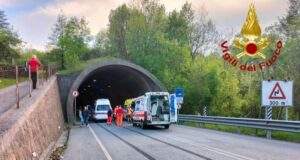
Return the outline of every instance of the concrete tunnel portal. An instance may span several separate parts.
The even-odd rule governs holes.
[[[90,66],[83,70],[73,83],[68,96],[67,107],[67,111],[68,119],[69,123],[75,123],[78,115],[78,109],[84,106],[89,105],[93,105],[96,99],[103,98],[108,98],[111,102],[112,107],[118,105],[123,104],[126,99],[140,96],[149,91],[165,91],[165,88],[161,84],[158,79],[146,70],[139,66],[124,60],[117,59],[113,59]],[[79,96],[75,99],[72,95],[72,92],[77,90],[79,92]],[[76,110],[75,107],[75,102],[76,104]]]

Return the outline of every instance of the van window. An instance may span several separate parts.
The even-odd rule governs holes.
[[[140,110],[140,101],[137,101],[135,105],[135,110],[138,111]]]
[[[97,105],[97,106],[96,110],[99,111],[106,111],[111,107],[108,105]]]

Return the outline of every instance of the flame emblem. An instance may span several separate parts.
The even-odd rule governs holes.
[[[251,57],[258,56],[264,59],[266,58],[266,57],[261,51],[266,48],[269,44],[269,42],[268,38],[264,37],[261,36],[261,30],[256,13],[255,8],[253,3],[251,4],[250,4],[246,20],[241,30],[241,36],[235,38],[233,42],[235,47],[239,49],[244,50],[236,56],[238,57],[236,58],[241,58],[241,57],[246,55]]]

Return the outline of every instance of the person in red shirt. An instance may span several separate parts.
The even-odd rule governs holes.
[[[123,108],[119,105],[117,108],[116,112],[117,122],[117,126],[120,127],[122,126],[123,120]]]
[[[37,55],[33,55],[31,59],[29,60],[27,64],[28,64],[28,68],[29,66],[30,68],[29,72],[31,73],[32,87],[34,89],[36,89],[37,78],[37,74],[38,70],[41,65],[40,61],[38,59],[36,56]]]
[[[117,110],[118,106],[115,106],[113,113],[113,117],[116,125],[118,125],[117,116]]]
[[[123,119],[124,111],[122,107],[123,106],[119,106],[119,119],[120,127],[122,127],[123,123]]]

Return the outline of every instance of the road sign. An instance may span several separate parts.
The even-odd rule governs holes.
[[[183,102],[184,93],[184,89],[180,87],[178,87],[175,89],[175,93],[177,101],[178,104],[182,104]]]
[[[263,81],[262,84],[262,106],[283,106],[281,107],[293,106],[293,81]]]
[[[79,95],[79,92],[77,91],[73,91],[72,94],[75,98],[76,97]]]
[[[175,93],[176,97],[184,97],[184,89],[180,87],[178,87],[175,89]]]

